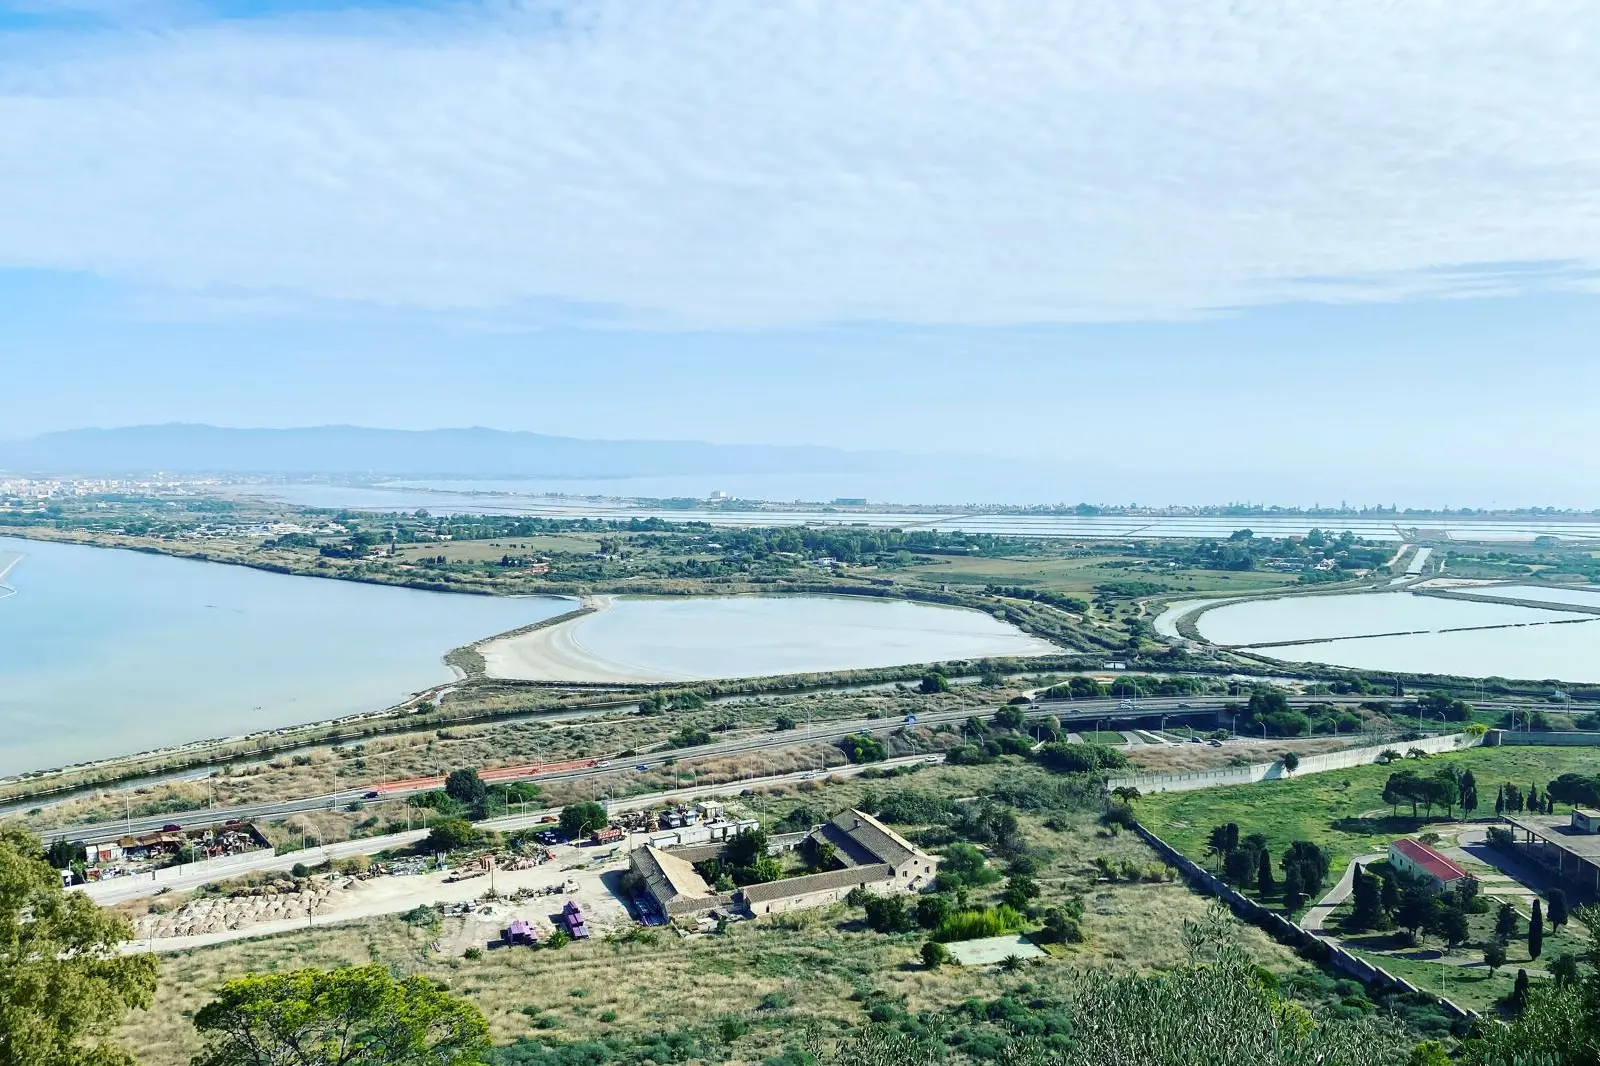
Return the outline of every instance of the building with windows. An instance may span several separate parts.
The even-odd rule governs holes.
[[[1464,869],[1429,845],[1411,838],[1401,838],[1391,842],[1388,856],[1391,867],[1423,883],[1435,892],[1444,891],[1457,882],[1469,876]]]

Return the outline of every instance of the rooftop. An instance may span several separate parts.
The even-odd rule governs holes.
[[[897,833],[870,815],[855,809],[846,809],[821,828],[821,834],[838,848],[838,857],[845,866],[868,865],[879,863],[899,866],[907,859],[921,854],[916,848]]]
[[[1442,883],[1447,883],[1468,876],[1465,870],[1430,846],[1412,838],[1400,838],[1392,841],[1391,848],[1406,856]]]
[[[1531,833],[1563,851],[1596,865],[1600,865],[1600,835],[1578,832],[1572,829],[1569,821],[1550,817],[1541,818],[1507,816],[1505,820],[1518,830]]]
[[[694,869],[690,862],[652,846],[647,846],[641,850],[640,866],[651,888],[664,888],[666,896],[679,897],[703,897],[712,895],[711,888]]]

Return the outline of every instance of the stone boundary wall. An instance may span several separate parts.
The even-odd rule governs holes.
[[[1494,746],[1600,746],[1600,732],[1513,732],[1502,730],[1493,730],[1487,735],[1485,743]]]
[[[1186,791],[1219,786],[1256,783],[1261,781],[1285,779],[1377,762],[1381,753],[1387,750],[1405,751],[1413,747],[1431,753],[1449,752],[1475,746],[1481,741],[1461,732],[1410,741],[1400,741],[1303,757],[1294,773],[1287,772],[1281,762],[1267,762],[1216,770],[1179,773],[1120,775],[1106,779],[1106,789],[1132,786],[1144,794],[1168,791]]]
[[[1223,900],[1238,917],[1255,925],[1280,942],[1290,946],[1315,961],[1325,961],[1334,969],[1377,991],[1394,990],[1426,996],[1439,1002],[1447,1012],[1460,1019],[1475,1019],[1477,1014],[1452,1001],[1415,985],[1347,951],[1339,945],[1310,933],[1245,896],[1172,847],[1137,821],[1133,829],[1164,861],[1180,870],[1191,884]]]

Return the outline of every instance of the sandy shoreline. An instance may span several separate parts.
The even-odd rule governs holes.
[[[486,675],[492,678],[590,683],[641,683],[697,680],[689,675],[669,675],[607,659],[594,653],[578,640],[578,631],[585,622],[610,609],[615,598],[606,594],[583,597],[582,606],[590,609],[589,613],[526,633],[496,638],[477,646],[484,661]]]
[[[514,680],[585,683],[664,683],[730,679],[792,672],[815,673],[829,670],[886,668],[926,661],[994,656],[1021,657],[1051,654],[1060,650],[1045,640],[1016,633],[1023,640],[1014,648],[943,655],[930,659],[896,660],[891,651],[881,664],[843,664],[834,667],[814,666],[791,670],[760,670],[744,673],[678,673],[657,667],[620,661],[598,654],[583,642],[583,627],[614,606],[611,596],[585,597],[587,613],[536,630],[492,639],[477,646],[487,677]],[[723,647],[737,647],[743,634],[707,633],[707,641],[723,640]]]

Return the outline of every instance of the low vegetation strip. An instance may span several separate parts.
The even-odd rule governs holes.
[[[1434,754],[1461,750],[1481,743],[1481,738],[1459,733],[1408,741],[1383,744],[1297,758],[1292,767],[1283,761],[1251,764],[1247,766],[1218,770],[1163,774],[1121,775],[1107,779],[1107,789],[1136,788],[1143,794],[1196,790],[1221,786],[1282,780],[1384,761],[1398,746]]]

